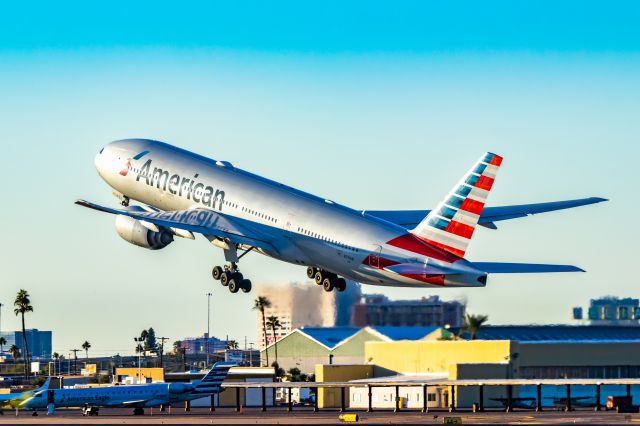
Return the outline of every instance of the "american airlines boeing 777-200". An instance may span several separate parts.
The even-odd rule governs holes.
[[[128,139],[109,143],[95,157],[96,170],[120,199],[124,208],[110,208],[79,199],[76,204],[116,215],[116,232],[128,242],[152,250],[165,248],[177,237],[195,239],[194,234],[201,234],[213,244],[223,250],[227,265],[213,267],[212,275],[233,293],[251,291],[251,281],[243,277],[238,268],[238,261],[248,253],[256,252],[287,262],[307,267],[307,275],[327,291],[344,291],[347,279],[366,284],[405,287],[484,287],[490,273],[530,273],[583,271],[575,266],[508,263],[484,263],[468,261],[463,257],[477,225],[495,229],[495,222],[606,201],[600,197],[545,203],[496,207],[484,207],[502,160],[498,154],[485,153],[432,211],[376,211],[356,210],[239,169],[227,161],[218,161],[157,141],[142,139]],[[142,205],[130,205],[131,200],[138,201]]]

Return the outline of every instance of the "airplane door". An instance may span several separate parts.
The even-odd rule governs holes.
[[[288,237],[291,238],[293,234],[294,225],[295,219],[295,215],[290,213],[291,214],[288,214],[287,220],[285,226],[285,230],[288,231],[284,234]]]
[[[373,252],[369,255],[368,259],[369,261],[368,262],[369,266],[376,268],[380,268],[380,257],[382,249],[382,247],[378,245],[376,245]]]

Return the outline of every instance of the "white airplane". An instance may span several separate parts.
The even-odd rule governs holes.
[[[177,237],[194,239],[194,234],[201,234],[217,247],[223,250],[227,265],[213,267],[212,275],[233,293],[251,291],[251,282],[239,272],[238,261],[249,252],[257,252],[293,264],[307,266],[307,275],[327,291],[344,291],[346,284],[345,278],[367,284],[404,287],[484,287],[489,273],[582,272],[575,266],[508,263],[478,263],[463,258],[477,224],[496,230],[495,222],[606,201],[600,197],[545,203],[496,207],[484,207],[503,157],[486,152],[432,211],[374,211],[356,210],[239,169],[226,161],[218,161],[157,141],[142,139],[128,139],[109,143],[95,156],[95,165],[99,174],[112,189],[125,208],[117,209],[78,199],[77,204],[116,215],[116,232],[128,242],[152,250],[165,248]],[[141,205],[130,205],[131,200],[139,201]]]
[[[165,405],[169,405],[200,398],[224,391],[221,385],[231,368],[237,364],[228,362],[217,362],[202,380],[191,383],[157,383],[134,385],[119,385],[103,387],[85,388],[41,389],[28,398],[24,399],[19,405],[20,408],[29,410],[48,409],[51,414],[55,408],[66,407],[82,407],[86,408],[107,407],[129,407],[134,408],[134,414],[139,415],[144,413],[144,408]],[[94,408],[93,413],[98,413]]]

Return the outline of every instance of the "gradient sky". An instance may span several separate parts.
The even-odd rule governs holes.
[[[635,186],[640,149],[640,2],[533,1],[457,2],[288,2],[111,2],[98,6],[84,2],[14,2],[0,7],[0,121],[3,239],[1,258],[2,329],[17,329],[20,324],[9,308],[18,289],[29,290],[36,311],[28,316],[27,326],[54,330],[54,349],[64,354],[88,338],[95,354],[131,353],[134,335],[147,326],[173,340],[202,333],[206,326],[206,292],[212,291],[212,334],[255,342],[256,317],[250,309],[255,293],[232,295],[210,279],[210,267],[223,262],[222,252],[202,240],[181,240],[157,253],[126,244],[115,234],[113,217],[72,205],[77,197],[115,206],[116,200],[94,170],[93,157],[103,144],[116,139],[141,136],[163,140],[357,208],[390,209],[431,208],[483,152],[489,149],[506,157],[488,203],[498,205],[598,196],[612,199],[608,203],[501,223],[498,232],[480,228],[467,254],[471,260],[571,263],[589,271],[584,274],[491,277],[486,289],[440,291],[363,287],[396,298],[416,298],[433,294],[466,300],[470,312],[488,314],[493,324],[570,322],[570,308],[606,294],[637,297],[638,228],[631,220],[640,207]],[[252,254],[243,259],[242,270],[256,286],[305,280],[305,270]]]

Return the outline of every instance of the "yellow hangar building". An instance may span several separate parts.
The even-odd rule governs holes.
[[[640,378],[640,327],[616,326],[559,326],[485,326],[478,334],[478,340],[467,340],[464,333],[432,327],[389,327],[353,329],[346,327],[302,329],[296,330],[278,341],[279,362],[287,368],[294,366],[307,373],[314,373],[316,381],[352,381],[364,385],[369,381],[436,381],[446,379],[475,379]],[[381,387],[373,391],[374,406],[382,408],[394,408],[396,397],[402,398],[404,406],[418,408],[423,405],[421,388],[400,387],[396,396],[394,387]],[[451,402],[449,388],[430,388],[427,398],[429,407],[447,407]],[[362,408],[368,403],[366,386],[348,389],[347,397],[351,408]],[[455,405],[468,407],[477,402],[479,392],[475,389],[459,388],[455,395]],[[319,390],[318,401],[320,407],[336,407],[340,398],[337,389]],[[505,389],[491,388],[485,392],[485,406],[501,406],[506,395]],[[513,396],[518,397],[517,389]]]

